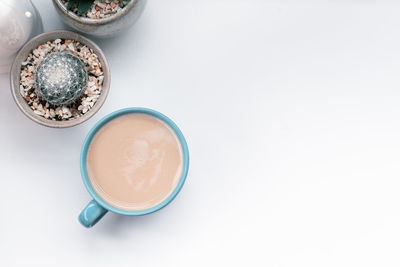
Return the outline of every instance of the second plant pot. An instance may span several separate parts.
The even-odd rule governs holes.
[[[130,0],[125,7],[122,8],[121,11],[107,17],[101,18],[90,18],[78,15],[72,11],[67,9],[66,5],[63,0],[52,0],[55,8],[64,23],[65,23],[76,30],[96,37],[112,37],[129,28],[138,20],[144,9],[147,0]]]
[[[92,41],[79,34],[69,31],[60,30],[41,34],[33,38],[20,50],[15,59],[11,69],[10,77],[12,94],[17,105],[24,114],[32,120],[42,125],[55,128],[64,128],[77,125],[91,118],[101,107],[105,101],[110,87],[110,70],[104,54],[100,48]]]

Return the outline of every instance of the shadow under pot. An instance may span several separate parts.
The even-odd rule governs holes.
[[[144,9],[147,0],[123,0],[115,1],[110,0],[106,1],[102,0],[90,0],[86,1],[72,0],[53,0],[54,6],[62,21],[76,30],[97,37],[112,37],[129,28],[138,20]]]
[[[110,74],[108,64],[102,51],[94,42],[76,33],[67,31],[55,31],[38,35],[28,42],[18,53],[12,66],[10,77],[12,94],[16,103],[23,113],[32,120],[42,125],[55,128],[63,128],[75,126],[89,119],[101,108],[107,96],[110,85]]]

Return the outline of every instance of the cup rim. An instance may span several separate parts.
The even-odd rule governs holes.
[[[148,108],[138,107],[133,107],[129,108],[126,108],[115,111],[105,116],[96,123],[89,132],[84,141],[81,152],[80,161],[80,168],[82,179],[88,192],[99,205],[112,212],[123,215],[136,216],[149,214],[159,210],[168,205],[176,196],[180,191],[184,184],[187,176],[189,165],[189,153],[186,141],[182,133],[178,127],[170,118],[159,112]],[[91,184],[88,176],[86,162],[87,154],[92,140],[96,133],[107,123],[119,116],[134,113],[139,113],[151,115],[167,123],[173,130],[177,136],[182,148],[183,158],[183,167],[180,179],[177,185],[170,195],[160,203],[150,208],[142,210],[124,210],[113,206],[105,201],[96,193]]]

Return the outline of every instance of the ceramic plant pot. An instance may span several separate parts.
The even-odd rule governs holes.
[[[147,0],[131,0],[122,10],[122,11],[105,18],[94,19],[80,16],[69,10],[67,10],[65,6],[61,0],[52,0],[55,7],[63,22],[78,31],[91,35],[98,37],[110,37],[114,36],[123,31],[131,27],[135,23],[142,13],[144,9]]]
[[[13,97],[17,105],[24,114],[33,121],[45,126],[55,128],[63,128],[75,126],[91,118],[102,106],[108,94],[110,85],[110,73],[108,64],[102,50],[92,41],[74,32],[59,30],[57,31],[49,32],[38,35],[25,44],[18,53],[12,65],[10,76],[11,88]],[[68,120],[54,120],[48,119],[35,113],[24,98],[20,90],[21,70],[22,63],[24,62],[30,53],[40,45],[45,43],[48,41],[53,41],[57,39],[74,40],[92,49],[94,53],[98,56],[99,62],[101,63],[104,77],[101,92],[94,105],[84,114],[79,117]]]

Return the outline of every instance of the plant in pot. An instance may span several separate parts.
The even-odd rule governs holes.
[[[64,23],[81,32],[98,37],[110,37],[119,33],[132,26],[140,16],[144,9],[147,0],[53,0],[53,3],[57,11]]]
[[[24,114],[37,123],[50,127],[59,128],[71,127],[81,123],[93,116],[101,107],[107,96],[110,84],[110,75],[108,65],[104,55],[98,46],[92,41],[76,33],[67,31],[54,31],[39,35],[30,40],[17,54],[11,69],[11,87],[13,96],[18,106]]]

